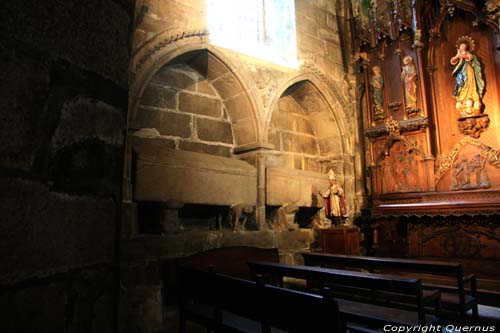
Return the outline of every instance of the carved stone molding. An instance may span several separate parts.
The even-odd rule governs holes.
[[[131,73],[137,73],[143,66],[146,63],[156,54],[169,45],[186,38],[201,38],[209,35],[208,31],[204,29],[194,29],[186,31],[177,28],[173,28],[159,33],[133,54],[133,58],[131,68]]]
[[[342,106],[342,109],[345,115],[345,119],[349,119],[353,116],[350,112],[351,108],[349,100],[345,98],[345,95],[341,93],[342,90],[338,83],[334,81],[330,78],[320,69],[311,61],[305,61],[301,67],[301,69],[305,72],[309,71],[316,76],[321,80],[323,84],[330,88],[330,91],[337,101],[339,101]]]

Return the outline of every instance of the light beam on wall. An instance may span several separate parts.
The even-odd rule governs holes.
[[[292,68],[298,67],[295,20],[294,0],[207,0],[208,23],[210,32],[210,40],[213,44]]]

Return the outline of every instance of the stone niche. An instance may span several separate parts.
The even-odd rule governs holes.
[[[322,173],[325,168],[324,162],[330,160],[331,156],[341,155],[341,148],[339,131],[330,106],[321,92],[313,83],[307,80],[293,83],[280,97],[274,108],[269,128],[269,142],[275,146],[276,150],[270,153],[267,158],[266,189],[267,218],[276,229],[282,227],[290,229],[311,226],[312,222],[325,219],[319,216],[320,210],[323,206],[323,200],[317,191],[325,191],[328,187],[329,182],[326,173]]]

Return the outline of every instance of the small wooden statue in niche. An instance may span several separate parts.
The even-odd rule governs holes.
[[[417,79],[418,79],[416,67],[415,67],[413,58],[410,56],[405,56],[403,60],[403,65],[401,74],[401,78],[404,82],[404,86],[406,106],[406,114],[412,116],[418,113],[417,104]]]
[[[380,66],[372,66],[372,76],[370,82],[372,97],[374,116],[375,121],[383,120],[385,117],[384,107],[383,92],[384,83],[382,74]]]
[[[452,73],[455,77],[455,88],[453,94],[456,99],[456,108],[462,118],[480,115],[481,111],[482,103],[481,99],[484,92],[485,84],[482,78],[482,70],[481,65],[477,57],[472,53],[475,48],[475,44],[471,37],[467,36],[462,36],[457,41],[457,54],[450,59],[450,63],[455,66]]]

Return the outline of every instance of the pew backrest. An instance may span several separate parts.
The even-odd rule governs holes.
[[[472,308],[474,319],[477,319],[477,291],[476,278],[474,274],[464,276],[463,268],[460,263],[425,260],[359,256],[317,253],[302,253],[304,260],[304,264],[308,266],[332,267],[346,269],[362,269],[372,272],[380,273],[397,271],[402,272],[419,274],[423,279],[423,288],[439,289],[443,292],[449,292],[458,294],[458,302],[456,305],[462,319],[465,319],[467,310]],[[429,283],[424,279],[434,276],[441,277],[445,277],[455,286],[445,286],[433,283]],[[468,292],[465,287],[468,282],[470,285]]]
[[[180,279],[180,304],[181,318],[189,317],[190,307],[194,304],[203,304],[210,307],[211,311],[201,323],[212,329],[221,329],[228,328],[224,320],[223,312],[229,312],[259,323],[263,332],[269,332],[271,327],[291,332],[323,331],[338,332],[344,332],[344,326],[340,315],[339,315],[337,302],[333,298],[309,293],[291,290],[221,274],[202,270],[182,265],[177,268]],[[199,314],[191,318],[199,318]]]
[[[332,294],[338,297],[359,301],[364,303],[383,304],[388,307],[401,308],[413,307],[418,315],[418,324],[426,324],[423,292],[420,279],[397,276],[368,273],[316,267],[257,261],[250,261],[248,264],[253,276],[261,275],[266,276],[274,283],[280,284],[284,277],[289,277],[306,280],[309,286],[319,283],[322,286],[327,286],[332,289]],[[439,307],[439,292],[431,295],[437,307]]]
[[[245,246],[232,246],[213,249],[197,253],[190,256],[177,259],[177,264],[180,265],[194,267],[206,270],[213,266],[216,272],[237,277],[249,278],[249,269],[247,263],[248,260],[260,260],[274,262],[279,262],[279,254],[277,248],[261,248]]]

